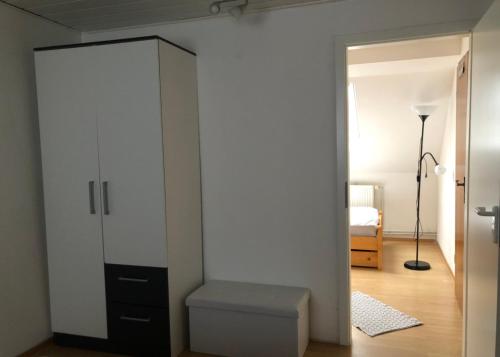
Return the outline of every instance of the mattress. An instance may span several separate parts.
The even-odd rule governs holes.
[[[376,208],[368,207],[350,207],[350,234],[353,236],[371,236],[375,237],[377,233],[377,227],[379,223],[379,213]]]

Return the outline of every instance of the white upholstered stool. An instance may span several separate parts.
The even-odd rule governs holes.
[[[245,283],[213,280],[208,282],[187,297],[186,303],[189,308],[190,342],[191,351],[231,357],[302,357],[307,347],[309,340],[309,290],[304,288]]]

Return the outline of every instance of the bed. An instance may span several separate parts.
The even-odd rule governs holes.
[[[379,187],[370,185],[351,185],[350,231],[351,241],[351,266],[368,267],[382,269],[383,265],[383,215],[382,210],[373,206],[381,206],[381,203],[375,201],[375,191]]]

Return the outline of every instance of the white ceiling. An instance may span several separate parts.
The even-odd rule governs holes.
[[[189,19],[202,18],[211,16],[207,8],[214,0],[1,0],[12,5],[72,28],[83,31],[90,31],[166,22],[175,22]],[[341,0],[249,0],[245,12],[248,13],[268,10],[270,9]]]
[[[349,64],[349,80],[355,85],[358,119],[357,123],[358,129],[350,127],[350,147],[351,169],[353,173],[382,172],[390,173],[415,172],[417,159],[421,125],[421,121],[411,109],[412,105],[427,103],[438,104],[438,109],[426,122],[424,149],[439,156],[453,87],[453,80],[462,48],[462,38],[458,38],[460,46],[456,45],[457,37],[438,40],[434,39],[414,41],[404,44],[385,44],[379,47],[355,48],[356,54],[349,53],[349,60],[355,58],[355,64]]]
[[[423,39],[404,41],[393,42],[371,45],[350,47],[348,53],[348,61],[350,65],[368,63],[376,63],[429,58],[451,56],[460,54],[462,47],[462,40],[463,36],[458,35],[447,36]]]
[[[349,77],[351,78],[377,76],[413,74],[420,73],[438,72],[449,71],[453,69],[460,59],[460,55],[453,55],[451,56],[436,57],[402,60],[398,61],[371,63],[355,64],[349,66]]]

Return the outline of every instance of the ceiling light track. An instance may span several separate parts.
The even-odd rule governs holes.
[[[248,4],[248,0],[222,0],[216,1],[210,4],[209,9],[210,13],[214,15],[220,14],[221,12],[225,12],[229,13],[232,17],[238,18],[242,15],[245,9]]]

